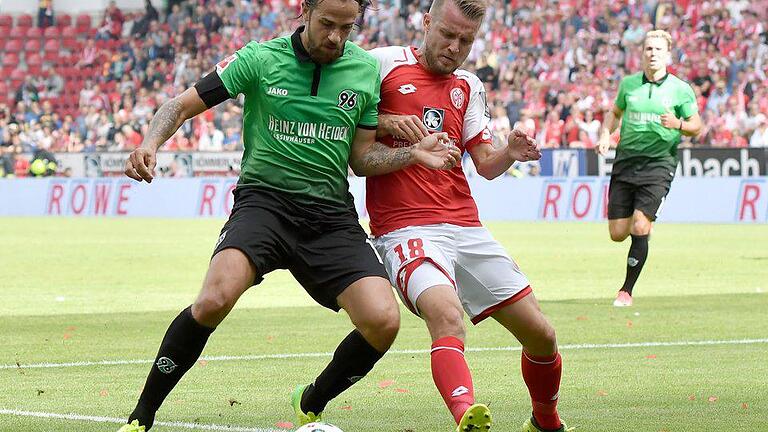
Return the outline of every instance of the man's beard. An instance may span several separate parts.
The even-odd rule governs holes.
[[[310,40],[310,46],[308,52],[313,61],[320,64],[326,64],[330,63],[334,61],[340,57],[342,52],[342,48],[338,47],[334,49],[333,54],[323,48],[321,45],[313,46],[313,44]]]
[[[453,73],[457,68],[443,66],[439,61],[437,55],[431,51],[425,48],[424,53],[425,59],[431,70],[431,72],[441,75],[448,75]]]

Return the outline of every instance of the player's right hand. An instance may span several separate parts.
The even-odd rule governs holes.
[[[412,144],[416,144],[429,135],[429,131],[418,116],[414,115],[380,115],[379,128],[382,128],[387,134],[392,136],[397,139],[406,140]]]
[[[129,177],[140,182],[143,180],[150,184],[153,179],[156,162],[156,152],[148,148],[143,147],[139,147],[132,152],[126,162],[124,173]]]
[[[610,147],[610,135],[601,135],[598,140],[598,142],[595,148],[597,154],[604,156],[606,155]]]
[[[416,161],[418,163],[432,169],[447,170],[453,169],[456,166],[461,164],[461,154],[458,148],[450,141],[447,133],[443,132],[428,135],[412,147],[412,151]]]

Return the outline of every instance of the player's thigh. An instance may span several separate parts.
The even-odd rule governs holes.
[[[341,307],[337,298],[355,282],[362,281],[358,285],[365,290],[372,288],[371,295],[376,295],[367,302],[385,301],[387,306],[397,305],[388,282],[385,269],[372,245],[368,240],[367,235],[356,220],[351,218],[348,223],[333,226],[309,238],[304,238],[296,247],[288,268],[297,280],[317,303],[337,312]],[[371,279],[375,283],[368,283]]]
[[[250,287],[261,282],[264,275],[277,268],[285,267],[284,261],[289,252],[289,245],[292,241],[293,232],[277,215],[266,209],[240,206],[235,209],[222,229],[206,274],[202,288],[193,307],[193,316],[209,324],[218,324],[232,308],[241,295]]]
[[[215,327],[226,317],[242,294],[253,285],[257,272],[256,268],[250,260],[240,249],[227,248],[222,250],[212,258],[201,289],[192,307],[192,313],[196,320],[202,324],[211,327]]]
[[[414,313],[420,315],[416,305],[421,294],[433,285],[446,284],[455,287],[455,275],[454,271],[455,255],[455,227],[441,224],[427,226],[409,227],[396,230],[374,239],[373,242],[386,267],[390,281],[397,291],[404,304]],[[424,267],[421,273],[424,277],[412,280],[413,273],[425,263],[429,263],[430,267]]]
[[[531,293],[508,305],[492,313],[492,317],[514,335],[529,353],[536,355],[550,355],[557,351],[557,345],[555,331],[542,312],[534,295]]]
[[[212,255],[211,266],[216,262],[215,257],[223,251],[231,249],[237,250],[247,257],[252,265],[253,277],[249,286],[257,284],[263,280],[263,276],[276,269],[286,267],[287,260],[292,252],[293,245],[297,242],[295,227],[288,223],[285,215],[288,210],[283,208],[280,203],[270,201],[269,198],[248,191],[236,195],[236,200],[229,218],[222,229]],[[220,272],[216,267],[215,275],[226,274],[226,269]],[[259,207],[251,205],[255,199],[260,203]],[[227,256],[233,255],[229,252]]]
[[[339,294],[336,300],[338,305],[345,310],[355,326],[363,335],[367,341],[380,351],[384,351],[389,348],[399,330],[400,320],[400,312],[388,280],[379,276],[368,276],[354,282]]]
[[[416,306],[420,315],[424,320],[426,324],[433,341],[444,337],[451,336],[459,338],[463,340],[465,336],[464,311],[455,287],[447,277],[429,262],[424,262],[413,272],[410,283],[419,285],[425,288],[417,300]]]
[[[634,210],[635,200],[636,186],[631,183],[623,181],[615,175],[611,177],[609,188],[608,206],[607,210],[608,214],[608,219],[611,220],[631,218]]]
[[[641,211],[651,222],[655,221],[661,213],[664,204],[672,182],[665,179],[660,179],[657,181],[639,186],[635,197],[634,208]]]
[[[530,283],[515,261],[509,256],[504,248],[494,239],[485,227],[472,227],[462,228],[458,236],[457,249],[456,281],[459,295],[464,309],[475,324],[490,316],[495,311],[522,298],[531,291]]]

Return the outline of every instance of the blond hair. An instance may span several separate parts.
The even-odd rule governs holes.
[[[668,46],[668,50],[671,51],[673,46],[672,37],[667,31],[663,30],[653,30],[646,33],[643,44],[649,39],[654,38],[660,38],[666,40]]]
[[[479,20],[484,18],[488,5],[487,0],[447,0],[452,2],[457,6],[464,16],[472,20]],[[438,14],[441,10],[446,0],[434,0],[430,8],[429,12],[434,15]]]

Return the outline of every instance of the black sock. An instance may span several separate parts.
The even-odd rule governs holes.
[[[339,344],[330,363],[314,382],[302,394],[301,407],[304,412],[312,412],[317,414],[323,411],[327,403],[366,375],[383,355],[367,342],[358,330],[354,330]]]
[[[648,252],[648,235],[631,235],[632,240],[628,255],[625,282],[621,289],[622,291],[626,291],[631,295],[635,284],[641,272],[646,260]]]
[[[136,407],[129,418],[129,422],[137,419],[148,430],[152,425],[155,413],[168,395],[185,373],[192,367],[199,357],[210,335],[215,329],[201,325],[192,317],[191,306],[181,312],[170,325],[162,342],[154,364],[150,372]]]

